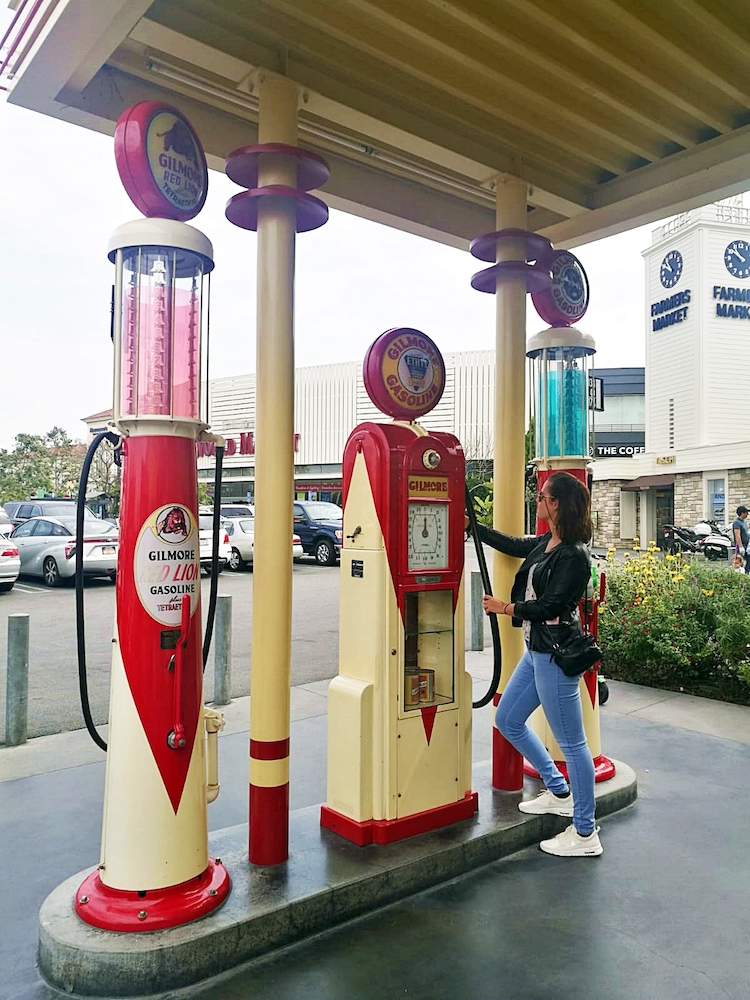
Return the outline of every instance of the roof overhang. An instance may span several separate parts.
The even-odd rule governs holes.
[[[528,227],[564,246],[590,241],[737,193],[750,186],[750,92],[746,40],[750,32],[750,6],[721,7],[692,0],[664,0],[656,6],[637,0],[577,0],[574,17],[552,0],[402,0],[76,0],[12,0],[18,14],[0,52],[1,80],[11,102],[110,134],[121,111],[140,99],[176,100],[198,129],[213,167],[221,169],[228,151],[255,141],[257,134],[256,74],[262,69],[283,73],[300,85],[299,143],[326,156],[332,169],[323,197],[333,206],[463,248],[476,235],[495,229],[495,185],[505,176],[522,177],[529,189]]]

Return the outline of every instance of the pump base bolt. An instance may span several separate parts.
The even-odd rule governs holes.
[[[89,902],[89,897],[84,895],[79,898],[79,903],[81,904],[85,904]]]
[[[138,919],[142,920],[147,918],[148,914],[146,910],[142,910],[138,912]]]

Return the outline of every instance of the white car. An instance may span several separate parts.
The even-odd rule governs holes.
[[[6,538],[0,538],[0,593],[10,591],[13,587],[19,575],[21,566],[21,562],[18,548]]]
[[[200,513],[198,517],[200,560],[201,569],[210,575],[211,571],[213,540],[213,516],[206,513]],[[220,522],[218,556],[218,572],[221,573],[230,560],[231,552],[231,547],[224,521]]]
[[[238,571],[253,563],[254,543],[254,517],[236,517],[227,519],[224,523],[230,539],[231,551],[229,562],[230,569]],[[292,540],[292,556],[295,561],[304,555],[300,537],[293,533]]]
[[[78,544],[75,535],[75,518],[57,517],[31,517],[15,528],[10,539],[19,551],[21,565],[20,574],[40,576],[48,587],[54,587],[74,576]],[[86,576],[107,576],[114,582],[116,577],[118,546],[118,531],[112,524],[93,518],[87,518],[84,523],[83,554],[83,571]]]
[[[0,538],[8,538],[15,525],[14,523],[6,511],[4,507],[0,506]]]

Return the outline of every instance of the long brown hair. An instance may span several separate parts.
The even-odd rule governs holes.
[[[593,533],[593,527],[590,510],[590,494],[588,488],[578,479],[569,473],[563,471],[555,473],[546,480],[545,487],[550,497],[558,501],[555,527],[562,542],[566,543],[589,542]]]

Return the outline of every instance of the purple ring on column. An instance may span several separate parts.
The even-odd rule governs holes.
[[[257,231],[258,221],[258,205],[261,197],[296,202],[296,232],[306,232],[319,228],[328,221],[328,206],[318,198],[297,189],[279,185],[273,185],[241,192],[233,196],[227,203],[225,210],[226,217],[231,223],[248,230]]]
[[[542,260],[553,254],[553,246],[550,240],[539,234],[527,230],[515,228],[508,228],[502,230],[481,235],[472,240],[470,246],[470,253],[477,258],[494,264],[496,260],[496,247],[498,243],[513,240],[523,240],[526,245],[526,261]]]
[[[552,276],[547,266],[543,262],[528,263],[524,261],[510,260],[496,263],[491,267],[475,273],[471,279],[471,286],[476,290],[492,294],[496,293],[498,281],[505,279],[523,278],[527,292],[539,292],[550,287],[552,280]]]
[[[257,189],[259,160],[263,154],[277,154],[286,155],[297,161],[297,186],[302,191],[320,188],[327,182],[330,176],[330,170],[325,160],[316,153],[297,147],[279,143],[265,143],[238,148],[229,154],[226,161],[226,174],[233,181],[239,185],[248,189]]]

